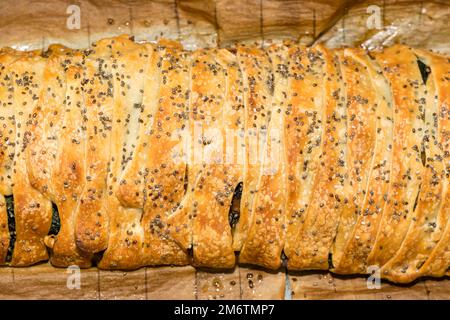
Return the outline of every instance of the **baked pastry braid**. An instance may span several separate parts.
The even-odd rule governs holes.
[[[450,273],[449,172],[449,119],[450,65],[448,57],[400,45],[369,53],[355,48],[330,50],[320,45],[309,48],[290,42],[273,44],[266,48],[240,44],[236,49],[199,49],[189,53],[177,42],[162,40],[154,44],[138,43],[124,35],[99,41],[86,51],[78,51],[55,45],[46,52],[22,52],[6,49],[0,50],[0,263],[23,267],[48,259],[56,266],[97,266],[104,269],[135,269],[143,266],[192,264],[198,267],[230,269],[237,263],[257,265],[274,270],[284,266],[292,270],[328,269],[341,274],[367,273],[373,265],[380,267],[382,278],[404,283],[426,276],[441,277]]]
[[[381,267],[392,258],[401,246],[413,218],[416,219],[415,200],[419,195],[423,178],[424,168],[421,157],[422,143],[422,137],[424,129],[423,114],[425,107],[425,99],[421,76],[416,57],[411,49],[400,45],[396,45],[374,55],[382,68],[383,74],[388,80],[392,89],[394,114],[393,118],[392,175],[386,203],[382,216],[377,236],[372,250],[368,258],[368,265],[375,265]]]

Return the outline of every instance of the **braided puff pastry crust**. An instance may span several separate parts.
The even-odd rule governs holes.
[[[356,48],[330,50],[322,46],[308,48],[292,42],[274,44],[266,48],[241,44],[235,49],[199,49],[189,53],[177,42],[162,40],[155,44],[137,43],[125,35],[99,41],[85,52],[54,45],[48,52],[19,52],[3,48],[0,55],[0,264],[27,265],[48,259],[56,266],[78,265],[84,268],[96,263],[103,269],[131,269],[153,265],[191,265],[210,268],[232,268],[236,263],[257,265],[274,270],[284,265],[291,270],[328,269],[341,274],[368,273],[374,265],[380,268],[383,277],[398,282],[409,282],[421,276],[442,276],[449,273],[449,93],[450,65],[447,57],[400,45],[369,53]],[[59,216],[60,229],[50,228]]]

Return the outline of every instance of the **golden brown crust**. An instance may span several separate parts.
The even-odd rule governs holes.
[[[50,227],[52,214],[50,201],[31,186],[28,178],[25,157],[29,139],[28,122],[35,107],[43,81],[45,61],[37,52],[31,52],[19,59],[11,66],[14,89],[13,107],[15,115],[16,131],[15,156],[14,155],[13,176],[14,211],[16,239],[11,264],[15,266],[27,266],[49,258],[44,242],[44,237],[48,232]]]
[[[285,239],[285,214],[287,198],[286,150],[284,129],[284,118],[287,108],[285,104],[284,97],[288,84],[288,78],[286,71],[287,48],[283,45],[272,45],[268,51],[268,57],[273,69],[272,85],[264,105],[264,109],[270,119],[267,136],[257,143],[262,147],[258,155],[260,164],[255,192],[251,206],[251,217],[249,221],[248,233],[241,250],[239,258],[240,262],[260,265],[270,269],[278,269],[281,265],[281,255]]]
[[[49,48],[49,56],[46,60],[46,64],[43,78],[42,89],[38,95],[38,99],[30,125],[30,141],[27,150],[26,160],[29,179],[32,186],[53,201],[55,193],[52,177],[52,172],[55,166],[59,135],[63,113],[61,107],[64,102],[66,87],[66,70],[73,62],[73,55],[75,51],[69,49],[58,45],[55,45]]]
[[[119,185],[117,188],[116,195],[124,207],[143,208],[144,204],[144,187],[146,175],[148,170],[145,166],[147,155],[148,135],[154,121],[155,105],[156,95],[158,85],[155,70],[156,64],[153,57],[154,49],[152,45],[146,44],[146,51],[143,55],[149,62],[144,70],[142,67],[138,72],[144,74],[146,78],[144,81],[142,104],[136,107],[140,111],[139,120],[139,129],[136,140],[136,145],[129,161],[124,168]]]
[[[340,70],[337,57],[332,52],[321,46],[317,46],[316,57],[319,61],[323,60],[321,70],[323,80],[320,85],[322,98],[321,106],[318,111],[318,120],[314,130],[318,133],[312,133],[309,140],[315,143],[308,162],[308,169],[303,173],[311,177],[310,194],[305,211],[301,217],[301,223],[296,241],[298,245],[295,260],[291,262],[296,268],[313,269],[329,269],[330,253],[340,220],[342,212],[342,206],[346,206],[347,192],[344,181],[348,174],[348,149],[347,151],[349,133],[347,128],[350,107],[344,97],[343,83],[339,83],[344,72]],[[365,148],[362,143],[355,148]],[[358,132],[351,132],[355,136],[362,133]]]
[[[157,95],[154,118],[149,134],[148,154],[146,165],[148,171],[145,187],[146,199],[144,205],[143,223],[145,234],[143,251],[145,263],[149,265],[167,264],[182,265],[189,263],[189,258],[186,251],[190,243],[191,227],[188,209],[192,208],[182,199],[185,195],[185,179],[187,172],[187,159],[189,150],[187,145],[189,108],[188,101],[190,94],[189,88],[190,60],[177,44],[172,42],[159,42],[155,53],[157,69],[155,71],[159,84]]]
[[[238,193],[242,190],[242,184],[244,171],[245,143],[244,139],[245,135],[245,113],[243,99],[243,88],[242,90],[243,79],[242,72],[239,66],[236,55],[225,49],[219,49],[216,55],[216,60],[221,64],[224,69],[225,75],[225,96],[223,116],[224,132],[225,138],[223,148],[225,169],[232,181],[230,192],[225,202],[226,221],[231,227],[231,236],[235,227],[234,214],[238,213],[241,194]],[[234,245],[232,240],[232,249],[234,252]]]
[[[86,168],[85,158],[86,126],[84,115],[86,109],[82,81],[82,68],[79,64],[81,57],[76,57],[74,65],[68,67],[66,73],[66,87],[64,104],[60,110],[62,114],[57,150],[52,179],[54,193],[52,197],[58,209],[60,221],[60,230],[56,236],[51,235],[46,238],[46,243],[52,250],[51,262],[54,266],[65,267],[76,264],[80,267],[89,267],[91,263],[91,256],[81,251],[77,246],[75,240],[75,225],[77,208],[79,204],[80,196],[85,184]]]
[[[75,234],[77,246],[82,250],[89,253],[97,253],[107,248],[109,234],[109,218],[107,210],[107,186],[106,181],[110,155],[110,139],[113,116],[113,102],[114,92],[111,56],[111,44],[114,39],[104,39],[94,44],[91,54],[85,58],[83,73],[84,102],[86,107],[84,118],[86,129],[85,154],[86,170],[85,184],[75,216]]]
[[[392,152],[388,146],[392,144],[392,132],[393,112],[391,106],[392,101],[387,82],[378,67],[362,50],[346,49],[345,56],[351,58],[354,64],[360,65],[357,70],[346,68],[348,72],[364,72],[364,77],[367,82],[365,90],[358,90],[363,97],[369,95],[367,109],[373,109],[370,115],[373,119],[369,122],[373,127],[367,129],[369,135],[373,136],[375,128],[375,144],[373,148],[373,155],[368,168],[366,162],[367,178],[367,187],[363,191],[364,199],[358,211],[354,225],[347,235],[341,228],[336,238],[333,252],[333,272],[344,274],[361,273],[366,273],[366,261],[374,243],[385,201],[384,198],[389,188]],[[361,128],[361,123],[353,123],[357,127]],[[366,172],[358,168],[362,175]]]
[[[237,57],[239,65],[243,75],[244,106],[245,114],[244,120],[245,128],[244,132],[245,148],[243,182],[243,188],[240,207],[240,213],[239,220],[235,227],[233,235],[233,247],[235,251],[239,251],[246,240],[253,216],[253,202],[257,189],[258,180],[261,168],[261,160],[260,158],[267,135],[269,120],[271,90],[273,83],[271,64],[265,51],[255,46],[251,46],[247,47],[243,45],[237,48]]]
[[[294,96],[298,95],[303,98],[295,98],[294,107],[300,108],[302,115],[300,125],[306,127],[306,133],[300,141],[303,147],[300,151],[302,155],[300,176],[299,191],[296,200],[296,211],[290,213],[291,224],[288,228],[288,238],[289,246],[285,248],[288,259],[288,269],[322,269],[328,267],[328,255],[335,232],[336,224],[339,214],[336,205],[336,201],[341,198],[339,194],[341,174],[332,170],[339,170],[340,164],[339,144],[335,145],[333,141],[341,141],[342,129],[334,131],[335,122],[339,127],[342,115],[337,114],[333,117],[334,108],[341,94],[336,82],[337,73],[336,66],[331,53],[324,48],[320,47],[300,52],[294,61],[293,85],[298,86],[292,91]],[[325,70],[332,71],[326,74]],[[328,146],[326,151],[323,146]]]
[[[450,195],[449,176],[450,168],[449,164],[450,152],[450,118],[449,114],[450,98],[450,84],[449,80],[450,68],[450,63],[448,58],[427,53],[422,51],[416,52],[421,58],[425,58],[427,63],[431,69],[431,77],[434,82],[435,90],[435,96],[429,96],[428,98],[433,100],[435,107],[435,113],[431,114],[434,122],[437,120],[437,132],[434,130],[435,138],[438,142],[438,148],[437,152],[441,154],[445,172],[442,178],[442,189],[441,204],[435,220],[431,227],[436,228],[429,242],[434,243],[438,242],[419,271],[420,275],[439,277],[445,274],[449,276],[450,258]],[[435,157],[435,162],[439,160],[439,157]],[[434,128],[436,127],[433,121]]]
[[[10,234],[8,228],[8,223],[7,208],[4,196],[0,193],[0,266],[4,264],[6,259],[10,242]]]
[[[20,57],[21,53],[8,48],[0,50],[0,265],[4,264],[6,259],[10,242],[10,234],[8,225],[8,216],[6,204],[4,196],[12,195],[12,170],[15,147],[15,120],[13,104],[13,78],[9,68],[10,64]]]
[[[99,264],[99,268],[126,269],[133,269],[142,266],[142,255],[141,251],[143,239],[143,229],[141,223],[142,209],[124,207],[116,196],[117,188],[119,187],[123,171],[133,154],[139,125],[137,110],[141,110],[144,81],[143,72],[139,72],[148,64],[148,55],[146,56],[146,46],[134,43],[125,35],[113,39],[111,58],[114,83],[113,120],[111,131],[111,147],[107,184],[108,196],[106,200],[109,219],[109,233],[108,246]]]
[[[448,182],[446,176],[444,161],[444,141],[445,137],[440,134],[449,128],[449,120],[439,115],[439,91],[435,90],[435,79],[434,72],[441,72],[446,73],[450,72],[449,64],[443,59],[434,63],[425,57],[425,63],[434,66],[431,70],[432,74],[426,84],[426,103],[424,111],[424,121],[422,153],[422,158],[425,168],[420,191],[415,209],[415,216],[400,248],[393,258],[388,261],[381,270],[384,277],[396,282],[410,282],[420,276],[420,270],[441,237],[448,219],[448,213],[443,212],[448,201],[444,197]]]
[[[330,269],[339,274],[365,273],[367,267],[374,264],[382,267],[382,277],[398,282],[409,282],[421,276],[442,276],[449,273],[449,152],[448,81],[450,69],[448,58],[398,45],[377,53],[371,58],[361,49],[329,50],[321,46],[307,48],[291,43],[275,44],[266,49],[254,46],[239,46],[236,54],[224,49],[201,49],[188,53],[176,42],[163,40],[156,44],[137,44],[126,35],[97,42],[90,51],[81,52],[54,45],[45,56],[38,52],[18,53],[10,49],[0,50],[0,182],[0,265],[5,263],[11,238],[5,196],[13,193],[17,239],[11,265],[29,265],[48,258],[46,244],[51,250],[51,262],[57,266],[90,266],[96,252],[100,258],[99,267],[106,269],[132,269],[147,265],[184,265],[190,263],[198,267],[231,268],[235,265],[235,251],[240,251],[239,262],[277,269],[282,265],[283,249],[290,269]],[[62,228],[57,235],[47,235],[51,221],[51,200],[57,205]],[[422,82],[417,57],[430,67],[431,73],[425,86]],[[243,187],[241,203],[236,204],[235,191],[241,183]],[[234,211],[240,205],[240,217]]]
[[[201,158],[194,156],[194,163],[190,166],[194,171],[196,183],[192,195],[195,200],[192,210],[193,220],[192,224],[193,264],[197,266],[223,268],[232,268],[235,264],[235,257],[232,245],[232,237],[228,214],[235,188],[239,182],[239,167],[226,163],[226,129],[235,130],[236,123],[226,123],[231,105],[227,98],[227,91],[226,74],[228,70],[227,65],[223,66],[215,58],[218,50],[198,50],[193,55],[193,64],[191,73],[196,75],[191,81],[192,95],[190,107],[195,124],[202,130],[200,140],[194,135],[193,144],[194,152],[202,152]]]
[[[382,68],[384,76],[388,79],[393,94],[394,126],[392,151],[394,155],[393,159],[391,181],[387,202],[383,212],[377,237],[373,248],[368,258],[368,265],[375,265],[382,267],[387,261],[393,257],[400,247],[408,230],[411,220],[417,215],[414,210],[415,200],[418,195],[423,175],[423,167],[421,159],[421,136],[423,129],[422,113],[425,106],[423,92],[421,88],[421,77],[416,58],[412,51],[408,48],[400,45],[396,45],[374,55]]]
[[[426,261],[420,269],[420,274],[423,276],[441,277],[449,273],[448,269],[450,265],[450,223],[447,222],[446,227],[440,240]],[[446,207],[448,214],[449,206]]]
[[[15,145],[15,121],[13,103],[13,82],[10,67],[11,63],[20,58],[24,53],[7,48],[0,51],[0,193],[4,195],[12,195],[12,170]]]
[[[305,210],[305,206],[302,200],[303,196],[302,192],[302,177],[301,173],[304,165],[304,157],[307,140],[307,137],[310,131],[308,129],[311,125],[308,107],[314,102],[304,89],[317,91],[310,81],[311,77],[306,75],[307,57],[307,48],[300,46],[292,46],[289,50],[289,74],[290,78],[287,100],[287,105],[292,108],[285,118],[285,131],[287,148],[288,178],[288,195],[286,213],[287,213],[286,220],[287,228],[284,252],[288,258],[292,257],[297,249],[296,238],[297,232],[300,222],[300,217]],[[291,260],[290,267],[294,268],[293,260]]]

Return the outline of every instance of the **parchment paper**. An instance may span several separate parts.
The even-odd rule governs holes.
[[[77,1],[61,0],[0,0],[0,47],[9,46],[23,50],[36,49],[45,49],[50,43],[60,43],[73,48],[88,48],[92,42],[101,38],[126,33],[133,35],[137,41],[155,41],[162,37],[179,40],[189,49],[200,47],[231,47],[237,42],[257,42],[264,45],[285,39],[291,39],[307,45],[322,42],[329,47],[356,46],[362,45],[369,49],[401,42],[411,46],[429,49],[446,54],[450,53],[450,0],[430,1],[380,0],[362,1],[341,0],[335,1],[283,0],[149,0],[81,0]],[[79,29],[70,29],[73,25],[68,26],[67,21],[74,18],[72,4],[79,7]]]

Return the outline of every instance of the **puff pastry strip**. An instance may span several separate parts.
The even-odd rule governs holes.
[[[363,92],[364,96],[373,92],[370,98],[371,105],[367,105],[367,108],[373,108],[375,112],[370,115],[375,121],[374,127],[376,136],[373,148],[373,157],[370,163],[370,167],[365,169],[370,171],[367,178],[367,188],[363,191],[364,199],[360,208],[355,216],[356,220],[353,227],[348,234],[337,235],[333,251],[333,271],[340,274],[363,273],[367,272],[366,261],[375,240],[390,182],[390,177],[392,158],[391,148],[393,136],[393,120],[392,99],[387,81],[382,75],[379,66],[361,50],[352,49],[345,50],[345,54],[361,66],[353,72],[364,72],[368,82]],[[354,123],[358,128],[362,123]],[[336,246],[341,241],[341,247]],[[363,174],[363,170],[357,169]],[[369,134],[373,135],[373,131]]]
[[[359,216],[363,215],[363,207],[364,201],[367,196],[368,184],[372,169],[372,164],[376,142],[376,132],[377,126],[375,108],[374,103],[375,97],[368,74],[361,64],[354,60],[349,54],[349,49],[344,49],[339,56],[346,97],[345,99],[347,108],[346,121],[347,127],[346,134],[347,138],[346,143],[346,185],[344,203],[343,209],[341,213],[340,220],[332,253],[333,263],[339,264],[341,259],[344,254],[343,249],[348,240],[351,235]]]
[[[0,266],[5,263],[10,243],[10,234],[9,229],[7,208],[4,196],[8,196],[12,194],[12,171],[15,143],[15,120],[13,104],[13,82],[9,67],[10,64],[20,57],[21,53],[8,48],[0,50]]]
[[[325,240],[328,235],[319,233],[317,229],[321,226],[314,224],[320,213],[329,214],[323,208],[330,206],[330,210],[334,210],[334,204],[326,204],[317,202],[325,191],[325,199],[335,202],[334,198],[328,197],[324,183],[328,183],[328,177],[329,173],[323,158],[322,146],[324,142],[324,121],[335,100],[328,101],[324,93],[332,87],[328,87],[333,78],[324,77],[325,67],[333,68],[332,57],[325,51],[315,48],[308,48],[296,53],[293,60],[292,96],[293,109],[298,108],[301,114],[298,124],[302,133],[299,140],[300,144],[300,167],[297,191],[294,197],[295,210],[288,213],[295,216],[288,228],[288,233],[286,241],[285,252],[288,258],[288,268],[294,269],[307,268],[322,268],[328,264],[328,253],[329,247],[324,247],[325,255],[317,255],[319,249],[317,241],[323,234]],[[333,151],[328,154],[333,157]],[[334,218],[330,217],[330,223]]]
[[[228,215],[234,191],[239,181],[239,167],[228,165],[225,158],[226,134],[226,129],[233,129],[234,124],[226,123],[229,110],[227,103],[226,69],[216,60],[217,50],[199,50],[194,53],[193,58],[192,74],[197,75],[191,81],[191,102],[190,106],[196,128],[202,131],[199,139],[194,134],[193,151],[202,153],[201,157],[194,156],[193,168],[196,182],[192,195],[194,200],[192,210],[192,230],[193,264],[198,266],[222,268],[232,268],[235,263],[235,257],[232,245],[232,238]]]
[[[242,194],[242,184],[244,171],[245,153],[245,109],[243,99],[244,99],[243,84],[243,79],[242,72],[239,66],[236,55],[225,49],[222,49],[217,52],[216,59],[224,68],[225,76],[226,96],[224,104],[224,120],[226,140],[226,145],[224,145],[225,157],[225,163],[233,170],[236,180],[240,182],[235,188],[233,197],[230,205],[229,222],[232,228],[232,233],[236,223],[235,219],[239,217],[234,214],[239,213],[240,198]]]
[[[225,75],[225,84],[226,90],[223,115],[224,113],[225,139],[223,149],[225,151],[224,162],[228,167],[227,171],[231,171],[234,177],[233,180],[238,183],[235,188],[231,202],[227,202],[229,207],[228,217],[232,233],[239,216],[235,217],[239,212],[239,208],[242,192],[245,157],[245,120],[244,93],[242,88],[243,82],[242,72],[239,66],[236,55],[225,49],[222,49],[217,51],[216,60],[220,63],[224,69]]]
[[[268,127],[267,138],[259,153],[261,163],[256,187],[257,191],[253,198],[251,209],[252,214],[247,236],[240,253],[239,259],[240,263],[248,263],[260,265],[272,269],[278,269],[281,265],[281,255],[285,239],[285,214],[287,197],[286,150],[284,131],[284,118],[287,108],[284,104],[284,99],[288,84],[288,77],[286,70],[287,48],[283,45],[273,45],[268,50],[269,61],[272,65],[273,71],[273,86],[264,106],[270,121]]]
[[[28,178],[32,186],[54,203],[58,209],[60,217],[61,228],[57,236],[51,235],[45,237],[45,244],[55,252],[51,258],[53,265],[66,266],[78,262],[83,266],[89,265],[83,258],[79,258],[78,249],[75,244],[73,236],[73,227],[72,218],[74,209],[78,202],[79,191],[77,188],[81,177],[75,177],[75,181],[63,180],[73,178],[67,171],[63,173],[61,168],[69,164],[62,162],[68,158],[76,159],[80,154],[66,155],[66,142],[71,141],[70,135],[74,127],[73,123],[66,131],[62,129],[67,111],[72,109],[67,104],[71,98],[67,84],[68,70],[76,64],[80,65],[82,58],[81,52],[75,51],[59,45],[51,45],[48,50],[40,94],[36,96],[38,100],[29,123],[29,145],[27,149],[25,158]],[[72,81],[72,84],[81,90],[81,79]],[[47,201],[47,208],[52,218],[51,202]],[[79,162],[75,161],[72,166],[77,166]],[[84,161],[84,156],[81,152],[81,161]],[[75,120],[77,126],[81,124],[78,120]]]
[[[155,49],[151,44],[145,44],[146,52],[142,55],[150,62],[143,68],[138,71],[145,74],[144,87],[142,92],[143,96],[141,106],[134,106],[141,112],[138,119],[139,125],[139,130],[136,138],[135,147],[129,160],[124,168],[116,193],[117,197],[124,207],[143,208],[144,204],[144,187],[146,175],[148,174],[148,168],[144,168],[148,154],[147,151],[149,131],[154,123],[154,117],[157,95],[158,81],[155,68],[157,63],[153,57]]]
[[[9,246],[11,241],[10,236],[8,225],[8,216],[6,202],[4,197],[1,193],[0,196],[0,265],[1,265],[5,264]]]
[[[261,166],[263,150],[267,136],[267,132],[270,118],[269,113],[271,106],[271,100],[273,85],[273,77],[271,64],[265,51],[259,48],[242,45],[237,48],[237,60],[243,76],[244,106],[245,117],[244,118],[244,139],[245,147],[243,181],[243,189],[241,198],[239,219],[233,231],[233,247],[235,251],[240,251],[247,237],[253,216],[253,203],[254,197],[257,192],[257,187]]]
[[[113,111],[113,121],[111,131],[110,157],[107,182],[108,196],[106,200],[109,217],[109,231],[108,246],[99,264],[99,268],[126,269],[137,268],[142,265],[142,245],[144,234],[141,223],[142,209],[123,207],[116,195],[123,172],[128,162],[132,158],[139,129],[139,117],[142,104],[144,81],[144,70],[149,61],[146,46],[137,44],[125,36],[115,38],[112,42],[111,57],[114,90]]]
[[[420,267],[419,274],[424,275],[438,277],[449,274],[450,262],[450,189],[449,185],[450,151],[450,129],[449,125],[450,117],[450,96],[449,98],[450,86],[449,80],[450,72],[450,63],[448,58],[416,50],[420,58],[425,60],[431,69],[431,74],[428,81],[434,81],[435,91],[435,95],[429,93],[428,99],[431,99],[436,112],[431,114],[433,121],[433,127],[436,128],[435,122],[437,119],[437,130],[433,134],[437,134],[438,146],[442,155],[442,160],[444,165],[445,173],[442,179],[442,200],[437,219],[429,225],[425,225],[426,228],[434,228],[431,244],[440,237],[439,241],[433,249],[424,264]],[[438,155],[434,161],[439,161]],[[441,237],[439,231],[443,229]]]
[[[311,180],[302,172],[310,160],[307,147],[309,136],[314,132],[318,115],[313,113],[315,102],[320,96],[320,89],[317,85],[316,77],[312,73],[311,64],[309,60],[308,49],[302,46],[292,45],[288,50],[289,59],[288,70],[289,79],[288,84],[286,107],[288,111],[285,116],[285,136],[287,148],[288,192],[286,215],[286,238],[284,248],[284,252],[289,260],[287,265],[294,266],[294,257],[298,248],[296,241],[297,232],[300,224],[300,220],[306,209],[309,195],[308,191]]]
[[[196,75],[191,78],[190,119],[191,135],[190,142],[191,150],[187,193],[182,203],[181,211],[192,216],[192,235],[185,233],[184,241],[179,242],[185,250],[192,246],[194,259],[193,263],[200,266],[226,268],[234,266],[235,260],[231,239],[231,233],[229,227],[229,212],[234,190],[242,180],[243,160],[244,153],[242,149],[244,122],[244,110],[240,86],[242,82],[241,75],[235,56],[226,50],[217,50],[199,53],[201,59],[195,59],[190,73]],[[207,247],[216,242],[216,250]],[[209,215],[214,216],[209,220],[204,218]],[[182,226],[172,226],[179,230]],[[209,83],[210,79],[214,79],[214,83]],[[179,238],[178,234],[174,235],[175,239]],[[203,195],[207,189],[209,194]],[[215,204],[211,211],[211,203]],[[222,138],[217,142],[218,136]],[[211,231],[206,234],[205,230]]]
[[[82,122],[83,95],[81,85],[81,62],[83,58],[82,53],[57,45],[52,45],[48,51],[49,57],[45,66],[41,91],[30,122],[30,143],[26,153],[26,161],[28,176],[32,185],[56,205],[59,215],[61,227],[57,235],[50,235],[45,237],[45,244],[54,251],[50,261],[57,266],[67,266],[76,263],[83,267],[90,265],[89,258],[85,258],[76,246],[74,236],[73,214],[78,203],[80,193],[83,187],[82,179],[84,179],[84,138],[80,131],[83,127]]]
[[[382,68],[384,76],[388,79],[391,87],[394,103],[394,119],[393,144],[392,148],[393,156],[391,183],[387,201],[382,216],[379,229],[374,246],[368,258],[368,265],[376,265],[381,267],[394,256],[399,249],[409,228],[411,220],[416,216],[414,199],[418,196],[424,170],[421,158],[421,149],[423,126],[422,114],[425,107],[425,99],[423,94],[422,81],[416,57],[410,49],[401,45],[396,45],[374,55]]]
[[[16,131],[15,156],[14,155],[13,176],[14,212],[16,238],[11,265],[16,266],[26,266],[49,258],[44,242],[44,237],[49,231],[52,218],[52,211],[51,202],[31,186],[28,177],[25,157],[30,135],[27,124],[33,114],[43,82],[45,63],[45,59],[40,56],[40,52],[30,52],[14,62],[11,66],[14,85],[13,106],[15,115]]]
[[[66,267],[72,265],[77,265],[81,267],[89,267],[91,263],[91,255],[82,251],[77,247],[75,239],[75,224],[77,211],[81,194],[85,185],[86,167],[85,157],[86,127],[85,115],[86,109],[84,96],[82,70],[82,66],[76,64],[68,67],[66,74],[66,90],[64,103],[62,107],[63,117],[59,137],[59,143],[52,180],[53,180],[55,193],[53,197],[59,213],[61,223],[61,227],[57,235],[48,237],[45,242],[53,251],[51,263],[56,266]]]
[[[109,237],[109,215],[107,211],[107,175],[109,167],[111,136],[111,130],[113,119],[113,107],[114,89],[111,56],[112,43],[113,39],[103,39],[93,44],[91,53],[84,59],[83,79],[84,103],[86,110],[84,114],[84,124],[86,128],[85,147],[85,167],[86,175],[84,181],[85,186],[80,196],[80,200],[75,215],[75,237],[77,246],[83,251],[90,253],[96,253],[106,249]]]
[[[348,198],[348,165],[350,153],[349,148],[349,131],[348,124],[351,107],[346,96],[345,84],[342,80],[345,70],[341,69],[338,58],[338,52],[334,53],[322,46],[316,48],[318,57],[322,60],[322,110],[319,109],[318,123],[315,128],[317,136],[311,141],[314,142],[309,168],[305,173],[311,178],[308,204],[302,217],[297,237],[298,253],[295,268],[316,269],[327,269],[332,267],[330,254],[337,232],[337,226],[341,224],[341,218],[343,211],[349,203]],[[362,148],[365,146],[357,145],[356,148]],[[356,136],[358,132],[352,132]]]
[[[1,136],[0,141],[0,193],[4,195],[12,195],[12,171],[15,143],[15,121],[13,103],[13,83],[10,65],[12,63],[21,57],[23,53],[8,48],[0,50],[0,132]]]
[[[285,123],[285,135],[286,145],[289,146],[286,150],[287,174],[288,181],[287,181],[286,220],[286,229],[285,242],[283,250],[284,254],[289,258],[295,254],[296,245],[294,240],[299,222],[300,211],[304,211],[299,202],[300,197],[301,177],[301,167],[303,164],[303,149],[306,142],[306,134],[307,126],[303,125],[308,118],[304,115],[304,111],[300,106],[302,100],[307,98],[296,90],[298,85],[304,81],[302,60],[306,54],[306,47],[293,45],[288,47],[288,59],[289,61],[287,74],[293,79],[288,80],[288,85],[286,107],[289,112],[286,112],[284,121]]]
[[[190,60],[177,42],[162,41],[158,43],[155,54],[157,88],[153,119],[149,132],[146,165],[148,172],[145,182],[145,192],[144,213],[142,221],[145,233],[143,250],[144,262],[149,265],[171,264],[176,265],[188,264],[189,260],[186,247],[180,246],[175,242],[186,243],[192,227],[186,209],[191,208],[182,201],[186,192],[185,188],[188,160],[186,135],[189,129],[189,80]],[[176,226],[171,232],[170,226]]]
[[[49,48],[46,61],[42,86],[42,89],[38,95],[38,99],[36,107],[33,113],[33,117],[30,127],[30,141],[27,150],[26,162],[29,179],[32,186],[53,201],[55,200],[55,189],[52,178],[52,172],[55,167],[58,145],[58,141],[62,120],[63,113],[61,107],[64,103],[66,87],[66,74],[67,68],[73,63],[73,50],[55,44]]]

